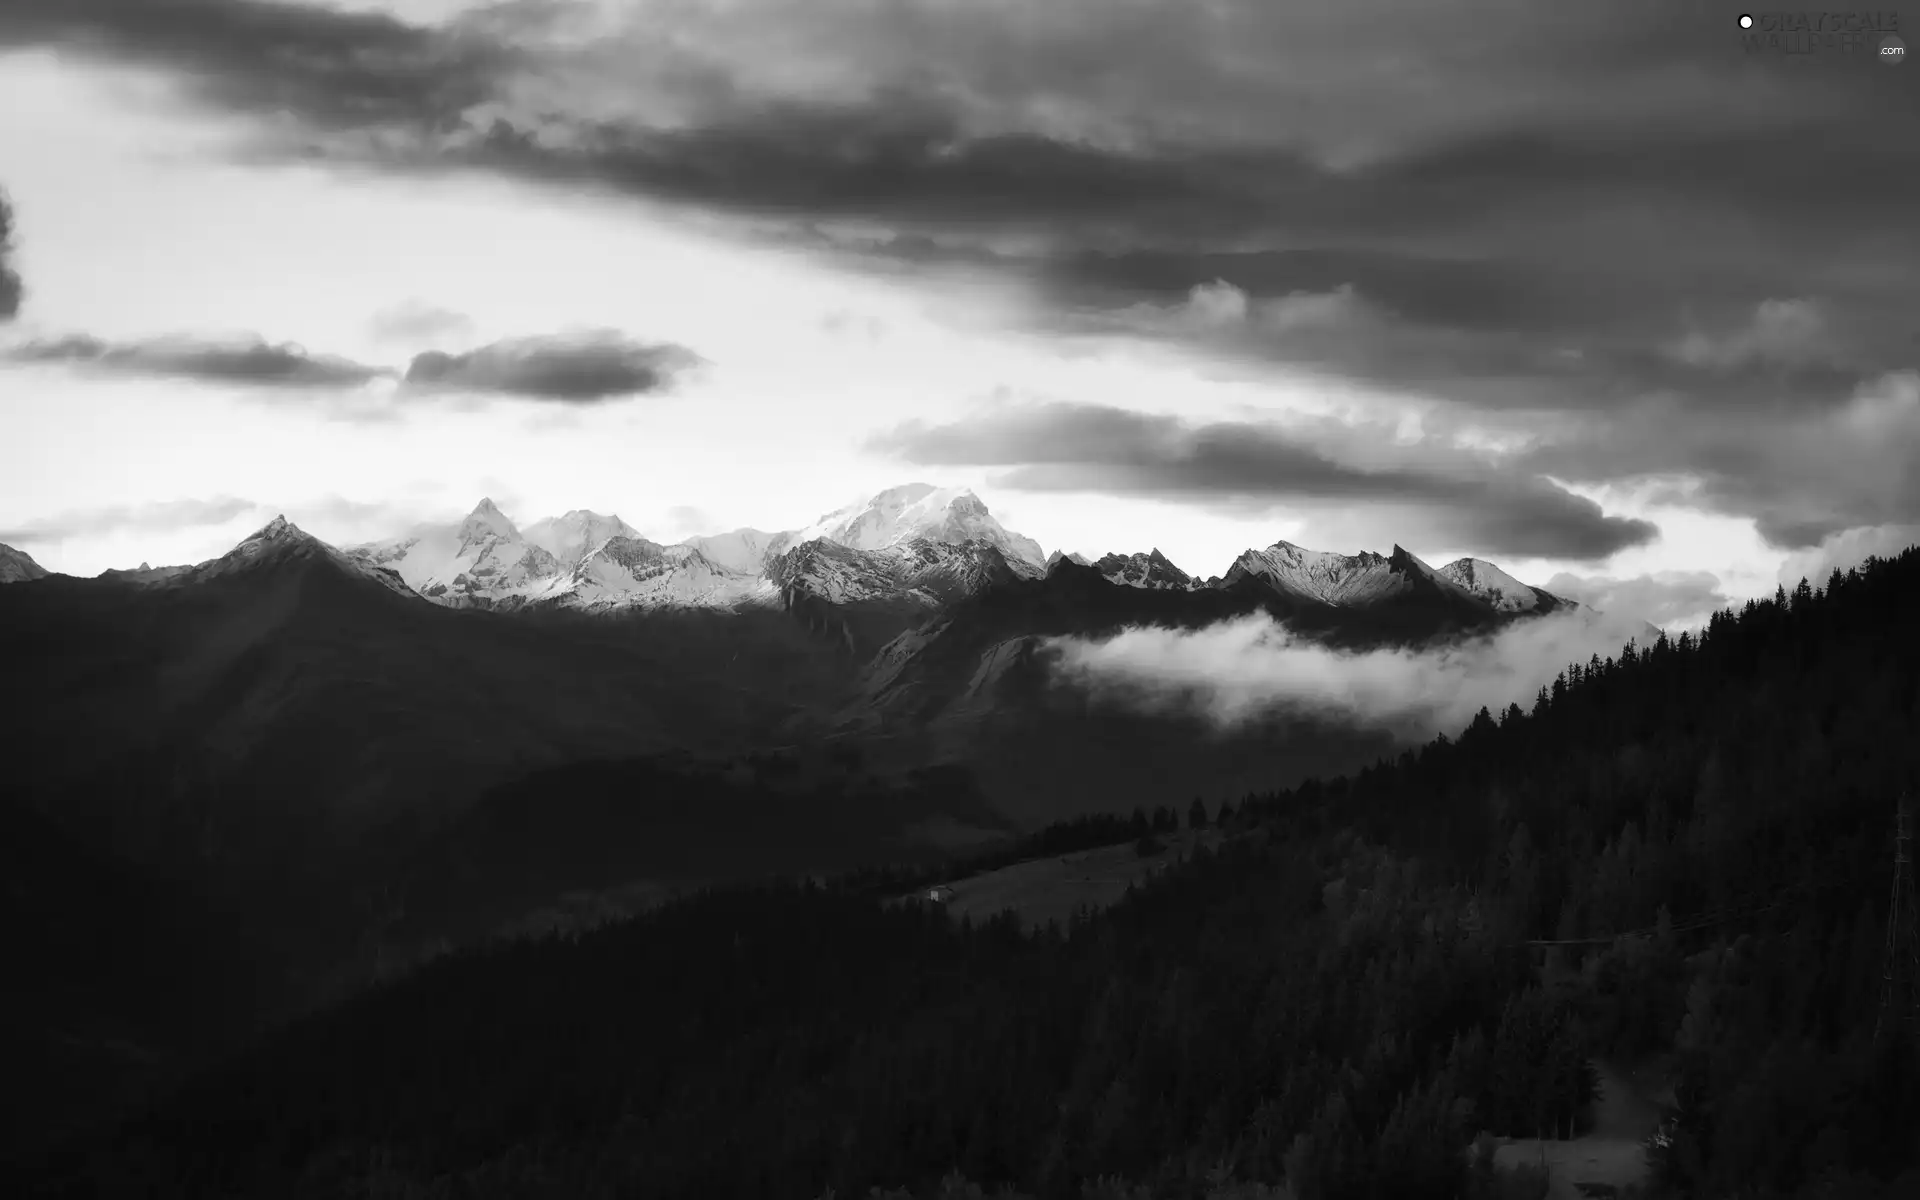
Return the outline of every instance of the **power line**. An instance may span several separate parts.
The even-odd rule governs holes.
[[[1894,848],[1895,867],[1888,913],[1883,971],[1883,991],[1875,1032],[1875,1043],[1904,1025],[1910,1034],[1920,1031],[1920,928],[1920,910],[1916,910],[1913,873],[1914,807],[1911,796],[1903,796],[1896,809]]]

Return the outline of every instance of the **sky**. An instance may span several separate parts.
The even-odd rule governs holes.
[[[1734,6],[1684,0],[1601,0],[1576,6],[1501,0],[513,0],[10,0],[0,7],[0,185],[12,212],[0,278],[0,540],[65,573],[210,558],[280,511],[321,538],[353,544],[466,512],[484,494],[522,523],[579,507],[618,514],[657,541],[732,528],[794,529],[862,494],[910,481],[974,488],[1007,526],[1070,553],[1157,549],[1200,576],[1276,539],[1346,553],[1402,545],[1434,564],[1473,555],[1558,593],[1669,625],[1920,537],[1920,69],[1830,47],[1806,56],[1743,47]]]

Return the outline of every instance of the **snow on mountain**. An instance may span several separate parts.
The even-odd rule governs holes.
[[[1337,607],[1362,607],[1415,591],[1436,592],[1474,600],[1473,593],[1438,572],[1396,544],[1388,556],[1365,551],[1353,556],[1305,549],[1282,540],[1263,550],[1248,550],[1238,557],[1221,581],[1223,587],[1252,576],[1280,593]]]
[[[1547,611],[1565,607],[1574,607],[1573,603],[1521,582],[1491,563],[1474,558],[1462,558],[1439,569],[1440,576],[1460,586],[1501,612],[1512,613]]]
[[[571,608],[586,611],[668,608],[808,607],[809,620],[841,621],[816,606],[868,605],[869,625],[841,630],[852,642],[877,635],[872,619],[889,628],[981,591],[1059,573],[1069,563],[1085,569],[1081,587],[1105,584],[1136,591],[1203,593],[1253,581],[1282,595],[1333,608],[1363,609],[1392,600],[1400,613],[1411,600],[1461,618],[1534,615],[1583,607],[1519,581],[1490,562],[1466,557],[1437,571],[1396,544],[1389,555],[1317,552],[1283,541],[1241,553],[1224,576],[1201,580],[1177,567],[1158,550],[1089,560],[1059,551],[1044,557],[1033,540],[1006,531],[970,491],[912,483],[827,515],[804,529],[774,533],[745,528],[664,545],[648,539],[618,517],[578,509],[520,528],[488,498],[455,524],[420,526],[402,538],[335,550],[279,517],[220,558],[197,566],[105,572],[102,577],[150,585],[216,578],[279,555],[324,555],[394,590],[450,606]],[[0,546],[0,583],[47,574],[22,552]]]
[[[880,550],[919,540],[950,544],[981,541],[998,548],[1018,574],[1037,577],[1046,569],[1046,558],[1037,542],[1006,530],[969,489],[936,488],[923,482],[895,487],[825,515],[811,525],[791,535],[790,546],[821,539],[855,550]]]
[[[771,558],[783,552],[794,544],[794,533],[769,533],[749,528],[742,528],[725,533],[687,538],[683,544],[696,549],[712,562],[728,570],[749,574],[762,572]]]
[[[790,605],[798,596],[809,596],[837,604],[868,600],[901,592],[900,581],[901,572],[897,554],[886,548],[863,552],[821,537],[804,542],[768,564],[768,576]]]
[[[926,538],[919,538],[890,550],[898,558],[904,584],[944,601],[975,593],[987,587],[1031,577],[1035,571],[1032,563],[1011,557],[997,544],[981,540],[952,543]]]
[[[442,604],[499,606],[552,605],[590,609],[625,607],[728,607],[744,603],[772,603],[802,593],[839,603],[911,593],[916,604],[971,591],[999,579],[1036,577],[1045,570],[1039,544],[1004,529],[972,492],[917,484],[894,488],[830,514],[802,530],[771,533],[749,528],[689,538],[671,547],[648,540],[618,517],[578,509],[519,528],[488,498],[456,526],[420,526],[403,538],[353,547],[347,553],[369,564],[391,568],[423,595]]]
[[[1015,567],[1000,548],[978,540],[955,545],[924,538],[870,550],[857,549],[823,538],[803,542],[770,561],[766,572],[789,607],[804,596],[839,604],[878,600],[901,600],[930,607],[992,585],[1027,577],[1028,566]]]
[[[730,607],[750,603],[773,603],[777,597],[773,584],[758,571],[739,571],[713,559],[691,544],[664,546],[637,536],[617,536],[606,541],[564,576],[528,593],[530,602],[561,601],[570,607],[592,610],[628,607]]]
[[[137,568],[127,569],[110,568],[101,572],[96,578],[139,584],[159,583],[194,569],[191,565],[177,565],[154,567],[143,561]]]
[[[419,594],[446,604],[486,604],[536,591],[562,573],[561,563],[554,553],[526,539],[488,497],[456,526],[422,526],[403,539],[349,548],[346,553],[363,561],[391,569]]]
[[[28,581],[44,577],[49,573],[25,552],[0,543],[0,584]]]
[[[522,531],[523,540],[550,553],[565,570],[573,568],[614,538],[640,538],[641,534],[615,515],[603,515],[586,510],[573,510],[557,518],[546,518],[535,522]]]
[[[393,582],[442,605],[494,607],[553,606],[595,611],[629,608],[728,608],[816,601],[834,605],[880,602],[930,609],[999,585],[1051,575],[1067,562],[1088,568],[1088,580],[1148,591],[1203,591],[1253,580],[1286,596],[1338,608],[1361,608],[1412,594],[1491,614],[1522,615],[1579,607],[1519,581],[1485,560],[1461,559],[1437,571],[1396,544],[1390,555],[1317,552],[1283,541],[1241,553],[1224,576],[1203,580],[1178,568],[1159,551],[1106,555],[1096,561],[1058,551],[1043,557],[1037,542],[1005,529],[971,491],[911,483],[846,506],[799,530],[771,533],[748,527],[665,545],[647,539],[617,516],[578,509],[519,528],[491,499],[483,499],[459,523],[419,526],[404,537],[334,551],[279,518],[220,559],[197,567],[108,572],[114,578],[138,582],[207,577],[233,568],[288,542],[311,545],[385,583]],[[0,546],[0,582],[46,574],[27,555]]]
[[[475,542],[489,538],[508,540],[520,540],[520,532],[490,498],[482,499],[460,525],[458,532],[463,540]]]
[[[281,514],[222,556],[175,573],[150,580],[156,583],[199,583],[240,574],[284,562],[319,559],[328,560],[349,573],[371,580],[392,591],[413,599],[419,599],[418,593],[395,571],[356,555],[336,549],[300,529]]]
[[[1189,590],[1201,584],[1172,563],[1157,548],[1145,554],[1137,553],[1130,555],[1108,554],[1090,565],[1113,583],[1137,588]]]

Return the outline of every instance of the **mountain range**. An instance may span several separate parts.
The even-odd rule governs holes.
[[[1036,577],[1046,566],[1037,543],[1006,530],[971,492],[916,484],[894,488],[821,517],[806,527],[774,533],[745,528],[664,545],[649,539],[616,515],[577,510],[531,523],[523,530],[485,498],[458,524],[420,526],[397,538],[344,549],[361,562],[390,569],[419,594],[441,605],[513,609],[547,607],[602,613],[622,609],[791,607],[804,597],[839,604],[888,599],[927,607],[1000,579]]]
[[[592,613],[680,608],[793,608],[811,600],[837,606],[892,602],[929,610],[1000,584],[1045,578],[1067,563],[1123,587],[1174,592],[1229,590],[1249,580],[1287,600],[1356,611],[1417,596],[1464,614],[1538,614],[1579,606],[1515,579],[1492,563],[1466,557],[1435,570],[1396,544],[1390,553],[1339,554],[1305,549],[1284,541],[1242,553],[1221,576],[1189,575],[1158,551],[1108,554],[1096,561],[1057,551],[1046,557],[1034,540],[1006,529],[972,491],[910,483],[824,515],[806,527],[774,532],[746,528],[665,544],[649,539],[618,516],[577,509],[520,527],[487,498],[458,523],[418,525],[400,537],[328,551],[440,606],[503,609],[564,609]],[[215,564],[153,568],[144,563],[137,569],[108,571],[105,576],[139,583],[198,578]],[[27,554],[0,546],[0,582],[25,581],[47,574]],[[279,518],[235,548],[241,559],[293,528]]]
[[[756,605],[792,608],[812,600],[836,606],[886,602],[928,609],[999,584],[1044,577],[1064,561],[1090,566],[1111,584],[1159,590],[1229,589],[1250,578],[1286,598],[1356,610],[1419,592],[1442,604],[1500,613],[1542,613],[1571,606],[1571,602],[1521,583],[1489,562],[1464,558],[1436,571],[1396,545],[1388,556],[1365,552],[1351,556],[1303,549],[1285,542],[1246,551],[1221,575],[1202,580],[1176,567],[1159,552],[1108,555],[1090,565],[1078,556],[1044,555],[1036,541],[1005,529],[973,492],[910,483],[824,515],[806,527],[773,533],[747,528],[665,544],[649,540],[619,517],[579,509],[519,528],[488,498],[458,524],[420,526],[401,538],[345,548],[344,553],[363,562],[389,568],[422,596],[446,605],[509,608],[553,606],[592,612],[679,607],[730,609]]]

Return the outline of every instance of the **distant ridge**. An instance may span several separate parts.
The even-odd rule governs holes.
[[[1046,555],[1036,541],[1004,527],[971,490],[913,483],[887,489],[827,513],[801,528],[772,532],[746,528],[662,544],[615,515],[580,508],[520,526],[488,496],[456,523],[421,525],[397,538],[334,549],[279,517],[210,564],[104,572],[103,577],[141,584],[211,578],[285,543],[316,547],[384,586],[448,607],[566,610],[606,614],[634,611],[805,609],[857,645],[872,637],[851,635],[827,609],[881,605],[893,610],[892,628],[977,591],[1049,578],[1067,568],[1130,590],[1183,593],[1250,588],[1288,603],[1356,612],[1424,605],[1451,613],[1450,625],[1582,609],[1578,603],[1521,581],[1484,559],[1462,558],[1436,570],[1401,545],[1349,555],[1309,549],[1283,540],[1240,553],[1221,575],[1204,578],[1181,569],[1159,550],[1105,554],[1096,560],[1058,550]],[[21,551],[0,554],[0,578],[19,581],[46,574]]]

